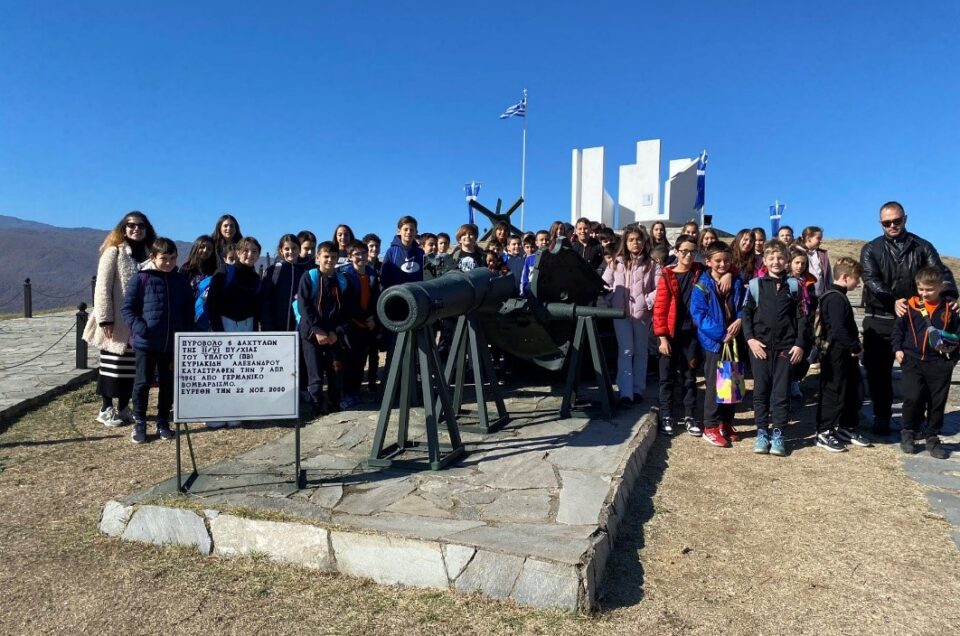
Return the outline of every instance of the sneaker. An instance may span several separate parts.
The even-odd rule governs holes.
[[[786,451],[785,441],[783,437],[780,429],[773,429],[770,441],[769,454],[777,456],[786,456],[787,452]]]
[[[741,438],[740,436],[732,424],[728,423],[722,423],[719,428],[720,428],[720,433],[730,441],[733,442],[739,442]]]
[[[120,419],[126,424],[132,424],[135,420],[135,418],[131,408],[128,406],[120,410],[117,414]]]
[[[792,398],[798,399],[802,399],[804,397],[799,380],[791,383],[790,394]]]
[[[161,440],[169,440],[174,439],[176,435],[174,431],[170,429],[169,424],[163,421],[158,421],[156,425],[156,430],[158,435]]]
[[[659,428],[661,433],[668,435],[672,435],[674,432],[673,422],[672,418],[668,416],[665,416],[661,419]]]
[[[109,427],[118,427],[124,424],[124,422],[112,405],[100,410],[95,420]]]
[[[941,444],[939,437],[934,436],[926,438],[925,447],[931,457],[938,459],[947,459],[947,452]]]
[[[914,444],[915,439],[915,435],[914,431],[906,430],[901,430],[901,436],[900,447],[902,451],[907,454],[915,454],[917,450]]]
[[[730,443],[721,433],[720,426],[716,427],[708,427],[703,430],[703,438],[711,444],[716,446],[725,448],[730,447]]]
[[[842,427],[838,427],[835,431],[835,436],[845,443],[850,443],[857,446],[864,447],[868,447],[872,446],[871,442],[864,436],[858,433],[853,429]]]
[[[831,452],[844,452],[848,450],[835,433],[831,431],[825,431],[820,433],[816,437],[816,445],[825,449]]]
[[[131,435],[131,440],[133,443],[140,444],[146,442],[146,423],[142,421],[140,422],[135,422]]]
[[[770,450],[770,446],[771,446],[768,434],[766,429],[758,429],[755,442],[753,449],[753,452],[759,454],[767,454]]]
[[[689,416],[683,417],[683,424],[685,428],[687,433],[693,436],[698,437],[702,436],[703,430],[694,418]]]

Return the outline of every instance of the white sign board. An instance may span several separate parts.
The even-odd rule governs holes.
[[[288,419],[298,417],[298,375],[299,335],[294,332],[200,332],[202,333],[176,333],[174,419],[178,422],[225,420]]]

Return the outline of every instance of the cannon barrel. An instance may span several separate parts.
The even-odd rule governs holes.
[[[548,303],[542,306],[551,320],[574,320],[581,316],[591,316],[595,318],[608,319],[621,319],[625,317],[625,311],[621,309],[570,304],[557,302],[558,303]]]
[[[515,281],[512,275],[502,276],[484,268],[468,272],[452,271],[430,281],[401,284],[390,288],[381,294],[378,302],[377,311],[382,324],[393,332],[409,331],[443,318],[463,315],[486,306],[493,309],[512,296],[515,288]]]

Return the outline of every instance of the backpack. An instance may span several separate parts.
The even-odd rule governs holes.
[[[197,285],[197,294],[194,306],[195,322],[198,330],[205,331],[210,330],[210,325],[209,318],[206,311],[206,304],[213,275],[203,278]],[[225,265],[225,277],[226,275],[225,287],[228,287],[232,282],[236,273],[235,267],[231,265]]]
[[[821,354],[826,352],[829,347],[830,343],[827,339],[826,330],[823,324],[821,311],[823,299],[832,294],[840,294],[842,293],[834,289],[829,289],[821,295],[815,312],[813,324],[814,340],[814,344],[816,348]]]
[[[760,278],[753,278],[748,283],[748,290],[750,295],[754,300],[755,304],[759,305],[759,286]],[[795,299],[799,299],[800,295],[799,281],[796,278],[792,277],[787,277],[787,283],[791,297]]]
[[[311,298],[315,298],[319,289],[319,269],[313,268],[305,273],[309,277],[311,285]],[[343,272],[338,270],[335,274],[338,286],[341,293],[346,292],[348,286],[348,282],[346,276]],[[297,297],[295,295],[292,305],[293,314],[297,325],[299,325],[301,319],[301,315],[299,310]]]

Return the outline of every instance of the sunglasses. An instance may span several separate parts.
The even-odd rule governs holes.
[[[881,221],[881,225],[886,228],[897,227],[901,226],[906,218],[902,216],[897,218]]]
[[[127,222],[125,225],[126,228],[131,230],[138,229],[146,229],[146,223],[134,222]]]

